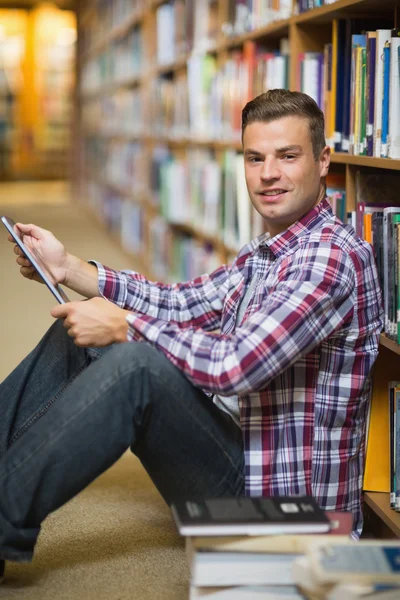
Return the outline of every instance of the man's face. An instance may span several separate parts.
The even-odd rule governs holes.
[[[324,185],[321,178],[326,176],[329,168],[330,156],[329,146],[324,148],[317,162],[314,157],[307,119],[292,116],[288,116],[268,123],[256,122],[250,124],[244,129],[243,144],[246,182],[251,201],[256,210],[264,217],[268,230],[272,237],[283,231],[319,203],[324,196]]]

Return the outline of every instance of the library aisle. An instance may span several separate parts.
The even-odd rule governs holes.
[[[20,565],[10,562],[7,568],[7,586],[0,589],[0,600],[114,600],[178,600],[186,598],[188,576],[182,540],[178,536],[169,511],[136,458],[127,452],[113,467],[68,504],[49,517],[44,525],[33,563]],[[70,251],[84,258],[96,258],[116,268],[132,268],[127,257],[84,209],[68,202],[68,186],[63,182],[0,183],[0,212],[18,220],[35,223],[53,231]],[[0,267],[3,281],[0,302],[2,341],[0,376],[1,381],[39,339],[52,320],[48,310],[55,304],[45,286],[24,280],[20,275],[5,230],[0,237]]]

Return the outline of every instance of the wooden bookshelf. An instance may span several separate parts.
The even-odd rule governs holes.
[[[366,506],[366,520],[371,519],[372,521],[371,531],[380,537],[389,537],[400,538],[400,513],[390,508],[389,501],[389,493],[367,492],[364,495],[364,502]]]

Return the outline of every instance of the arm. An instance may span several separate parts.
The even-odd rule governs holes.
[[[265,298],[259,310],[231,335],[206,333],[198,329],[192,328],[181,330],[174,324],[163,323],[153,317],[129,315],[127,319],[130,324],[132,332],[139,333],[163,352],[173,364],[183,371],[192,383],[206,391],[224,395],[243,394],[263,389],[277,376],[300,358],[311,351],[346,323],[353,315],[355,283],[354,269],[350,260],[340,249],[329,248],[329,260],[325,259],[328,254],[320,248],[307,256],[291,261],[286,259],[286,264],[282,265],[278,283]]]
[[[124,309],[141,313],[169,322],[181,323],[181,329],[185,324],[211,331],[219,328],[223,304],[227,292],[230,267],[222,266],[210,274],[200,276],[189,282],[166,285],[150,281],[138,273],[131,271],[115,271],[95,262],[98,272],[98,287],[101,295]]]

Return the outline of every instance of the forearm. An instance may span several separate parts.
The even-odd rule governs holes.
[[[98,274],[97,267],[75,256],[68,254],[67,261],[66,275],[65,280],[61,283],[65,286],[88,298],[97,297],[101,295],[98,288]]]

